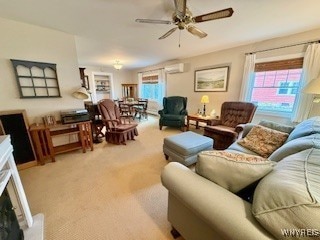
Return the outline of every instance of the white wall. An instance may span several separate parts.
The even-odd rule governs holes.
[[[293,35],[269,40],[252,44],[210,53],[203,55],[172,61],[166,62],[153,66],[136,70],[132,72],[132,78],[137,82],[137,73],[163,67],[170,64],[180,62],[185,63],[185,72],[176,74],[167,74],[167,96],[177,95],[186,96],[188,97],[188,111],[191,113],[196,113],[199,108],[202,110],[203,106],[200,102],[201,96],[205,94],[209,95],[210,102],[207,106],[207,114],[214,108],[219,116],[221,104],[225,101],[237,101],[239,98],[242,81],[242,77],[245,57],[245,53],[289,45],[307,41],[320,39],[320,29],[315,30]],[[219,66],[230,66],[228,88],[226,92],[194,92],[194,78],[195,70],[204,69]],[[262,58],[305,52],[305,46],[300,46],[298,47],[288,48],[257,54],[257,59]],[[257,122],[263,119],[268,119],[274,121],[286,123],[290,123],[289,119],[277,116],[264,115],[256,114],[252,122]],[[319,115],[320,111],[315,106],[314,111],[311,115]]]
[[[60,110],[83,108],[83,102],[72,97],[71,93],[81,86],[74,36],[61,32],[0,18],[0,28],[2,33],[0,40],[0,67],[1,71],[0,78],[0,111],[22,109],[26,110],[30,122],[40,122],[43,115],[54,114],[58,119]],[[274,39],[207,54],[163,63],[134,71],[116,70],[111,67],[86,67],[85,74],[92,80],[92,71],[103,71],[113,73],[114,85],[114,98],[121,98],[121,83],[138,83],[137,72],[160,68],[178,62],[184,62],[186,71],[184,73],[167,75],[167,95],[182,95],[188,97],[188,109],[190,113],[195,113],[202,106],[200,102],[201,96],[205,93],[194,92],[194,70],[226,65],[230,66],[230,72],[227,92],[208,92],[211,101],[207,106],[207,113],[214,109],[219,114],[222,102],[227,101],[238,100],[240,92],[245,53],[265,49],[288,45],[311,40],[319,39],[320,29]],[[10,59],[15,59],[53,63],[57,64],[57,71],[62,98],[34,99],[20,99],[17,85]],[[257,55],[257,59],[279,55],[303,52],[305,47],[298,47],[275,51],[271,51]],[[288,123],[288,119],[256,114],[254,122],[263,118]],[[319,105],[315,105],[311,115],[320,114]]]
[[[71,93],[80,87],[80,78],[74,36],[60,32],[18,22],[0,18],[0,27],[1,31],[0,46],[0,81],[1,85],[0,90],[0,111],[9,110],[25,109],[27,113],[30,123],[37,122],[42,122],[42,117],[49,114],[55,115],[58,120],[60,117],[60,110],[79,108],[83,108],[83,102],[72,97]],[[57,73],[62,98],[54,98],[20,99],[18,87],[10,59],[14,59],[41,62],[54,63],[57,65]]]

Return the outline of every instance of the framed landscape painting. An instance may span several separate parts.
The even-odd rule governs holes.
[[[195,89],[195,92],[213,92],[217,91],[218,92],[222,92],[227,91],[228,76],[229,68],[228,66],[224,67],[220,67],[202,70],[196,70],[195,73],[195,81],[194,85]]]

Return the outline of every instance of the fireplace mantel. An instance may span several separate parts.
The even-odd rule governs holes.
[[[16,207],[18,212],[21,212],[22,217],[21,222],[19,219],[19,224],[24,231],[26,240],[29,238],[27,237],[32,235],[32,239],[43,239],[43,214],[38,214],[33,217],[30,210],[20,177],[12,154],[13,150],[13,146],[11,144],[10,136],[9,135],[5,136],[0,136],[0,195],[2,194],[8,183],[9,183],[8,188],[10,198],[14,199],[18,202]],[[37,233],[33,232],[34,229]],[[36,238],[33,237],[37,236]]]

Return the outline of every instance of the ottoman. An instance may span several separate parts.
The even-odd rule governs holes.
[[[186,166],[188,166],[196,162],[198,153],[204,150],[209,150],[213,149],[213,139],[205,136],[200,135],[190,131],[182,133],[164,138],[163,149],[165,156],[166,160],[170,159],[172,161],[180,162]]]

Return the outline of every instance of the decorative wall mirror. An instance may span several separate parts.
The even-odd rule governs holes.
[[[18,86],[19,88],[20,98],[48,98],[61,97],[60,92],[56,70],[56,64],[37,62],[18,60],[11,59],[15,72]]]

